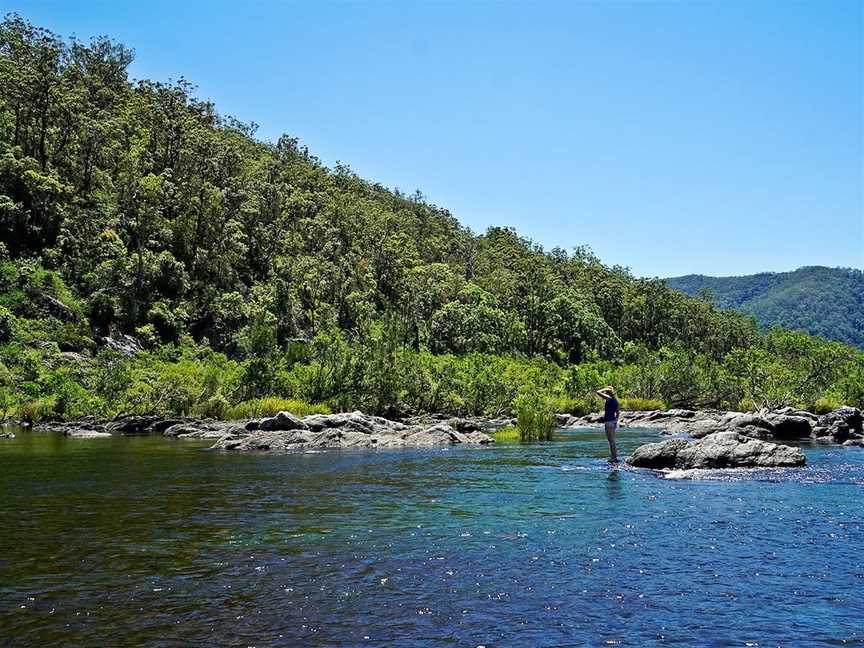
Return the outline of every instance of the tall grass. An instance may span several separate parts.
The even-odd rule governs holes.
[[[517,422],[516,427],[519,432],[521,442],[522,441],[551,440],[554,421],[554,403],[547,397],[535,392],[529,392],[518,396],[514,401],[513,408],[516,414]]]
[[[228,420],[237,420],[257,418],[272,416],[281,411],[286,411],[300,417],[312,414],[331,414],[330,408],[322,403],[313,404],[303,401],[272,396],[262,398],[247,400],[225,409],[224,418]]]
[[[52,396],[25,401],[12,409],[11,412],[12,417],[21,421],[33,422],[34,423],[46,420],[54,417],[57,399]]]
[[[667,409],[667,404],[663,401],[658,399],[640,398],[622,398],[620,402],[621,409],[625,411],[639,411],[662,410]]]
[[[521,436],[517,427],[510,425],[496,429],[490,432],[496,442],[513,442],[521,440]]]

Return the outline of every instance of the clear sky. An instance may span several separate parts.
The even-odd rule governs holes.
[[[224,113],[259,124],[262,138],[274,139],[284,132],[297,137],[328,165],[345,161],[362,177],[410,192],[417,189],[479,233],[490,225],[509,225],[547,247],[589,244],[604,261],[629,266],[637,275],[738,274],[819,265],[864,267],[864,73],[862,0],[733,0],[654,2],[360,2],[124,1],[0,0],[2,12],[13,10],[41,26],[83,39],[104,33],[136,49],[133,77],[163,80],[185,76]]]

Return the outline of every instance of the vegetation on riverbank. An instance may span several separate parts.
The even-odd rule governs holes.
[[[776,327],[802,331],[840,341],[864,350],[864,270],[851,268],[830,268],[815,266],[800,268],[792,272],[766,273],[745,276],[715,277],[691,275],[666,279],[667,285],[690,295],[702,295],[721,308],[731,308],[754,317],[759,325],[765,329]]]
[[[821,398],[858,406],[864,404],[864,354],[850,347],[801,334],[777,331],[761,336],[750,318],[669,289],[662,281],[638,279],[621,267],[607,267],[586,249],[547,251],[505,227],[474,235],[444,209],[427,202],[419,192],[409,196],[360,179],[345,165],[328,168],[287,135],[274,144],[254,139],[255,126],[220,116],[211,103],[196,98],[189,83],[131,82],[126,74],[132,51],[106,38],[69,44],[13,15],[0,23],[0,413],[33,420],[148,412],[223,417],[269,413],[279,399],[291,399],[295,412],[360,409],[372,413],[423,411],[478,415],[518,413],[520,403],[541,394],[543,408],[580,414],[599,407],[592,391],[611,382],[625,398],[659,400],[670,406],[749,407],[788,404],[813,408]],[[119,334],[131,334],[143,348],[116,350]],[[524,429],[544,429],[545,417],[529,415]]]

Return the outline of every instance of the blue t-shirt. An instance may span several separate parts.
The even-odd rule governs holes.
[[[619,403],[615,397],[611,397],[605,400],[604,422],[613,422],[617,420],[615,414],[619,409]]]

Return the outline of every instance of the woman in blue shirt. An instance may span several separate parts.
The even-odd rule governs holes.
[[[595,393],[605,400],[604,411],[604,426],[610,450],[610,462],[614,463],[618,463],[615,435],[618,427],[620,415],[620,406],[615,394],[615,390],[612,386],[608,386],[601,389]]]

